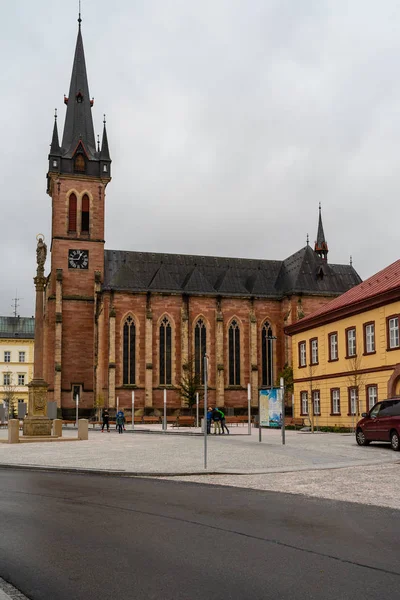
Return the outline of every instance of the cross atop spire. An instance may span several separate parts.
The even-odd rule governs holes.
[[[82,23],[81,14],[81,0],[79,0],[79,14],[78,18],[79,30],[81,27],[81,21]]]
[[[327,261],[328,247],[327,243],[325,239],[324,231],[322,222],[321,207],[321,201],[319,204],[319,217],[318,224],[317,239],[315,243],[314,250],[323,260]]]

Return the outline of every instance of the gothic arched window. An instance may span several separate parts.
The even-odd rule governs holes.
[[[136,335],[135,324],[133,319],[130,315],[124,323],[123,332],[123,385],[135,384],[135,373],[136,351],[135,347]]]
[[[172,332],[170,323],[167,317],[164,317],[160,324],[159,334],[160,338],[159,351],[159,363],[160,385],[171,385],[172,381]]]
[[[82,203],[81,224],[81,232],[85,232],[88,233],[89,231],[89,208],[90,204],[88,195],[86,194],[85,194],[82,199]]]
[[[272,366],[273,354],[272,350],[273,346],[272,334],[272,330],[269,323],[265,322],[262,328],[261,337],[261,354],[262,376],[262,386],[270,386],[273,384],[272,379]]]
[[[71,194],[69,197],[69,201],[68,224],[68,231],[71,232],[76,232],[77,228],[77,199],[75,194]]]
[[[202,384],[204,383],[204,357],[206,353],[206,327],[203,319],[199,319],[196,324],[194,334],[194,343],[195,353],[195,374],[196,382]]]
[[[229,385],[240,385],[240,329],[238,324],[236,320],[233,320],[229,328]]]

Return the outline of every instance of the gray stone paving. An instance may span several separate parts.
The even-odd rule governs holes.
[[[263,430],[263,443],[258,443],[258,430],[253,430],[251,436],[246,435],[247,427],[232,428],[233,435],[208,436],[208,470],[204,471],[203,436],[186,435],[183,431],[176,435],[139,432],[140,426],[135,433],[128,431],[123,434],[89,431],[89,441],[64,444],[54,443],[39,443],[12,445],[0,444],[0,465],[18,465],[35,467],[71,469],[164,477],[170,475],[186,481],[286,492],[400,508],[400,496],[398,489],[400,462],[400,453],[393,452],[387,444],[358,447],[353,435],[327,434],[314,434],[290,431],[286,432],[286,445],[282,447],[280,431]],[[77,432],[71,429],[62,433],[65,437],[76,437]],[[0,430],[0,438],[6,438],[6,430]],[[157,432],[157,426],[145,428]]]
[[[0,579],[0,600],[30,600],[18,590],[1,578]]]

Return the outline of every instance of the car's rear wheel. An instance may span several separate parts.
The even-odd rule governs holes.
[[[393,450],[398,451],[400,450],[400,438],[399,433],[395,430],[393,430],[390,435],[391,445],[391,446]]]
[[[370,444],[370,441],[366,439],[365,435],[362,429],[357,429],[356,436],[356,440],[358,445],[362,446],[366,446]]]

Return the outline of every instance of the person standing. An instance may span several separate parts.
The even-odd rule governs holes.
[[[103,432],[105,427],[106,427],[108,433],[110,431],[109,428],[109,412],[107,408],[104,408],[102,412],[102,418],[103,420],[102,427],[101,431]]]
[[[118,433],[122,434],[123,432],[125,420],[125,418],[124,414],[122,410],[119,410],[116,416],[116,423],[117,425]]]
[[[208,408],[207,417],[207,434],[210,434],[211,432],[211,424],[213,411],[212,407],[210,407]]]
[[[212,412],[212,419],[214,423],[214,435],[216,435],[218,430],[218,434],[221,434],[221,416],[219,410],[215,407]]]
[[[217,409],[221,416],[221,424],[222,434],[226,433],[225,432],[224,430],[225,428],[228,435],[230,432],[226,425],[226,423],[225,414],[222,409],[218,408]]]

